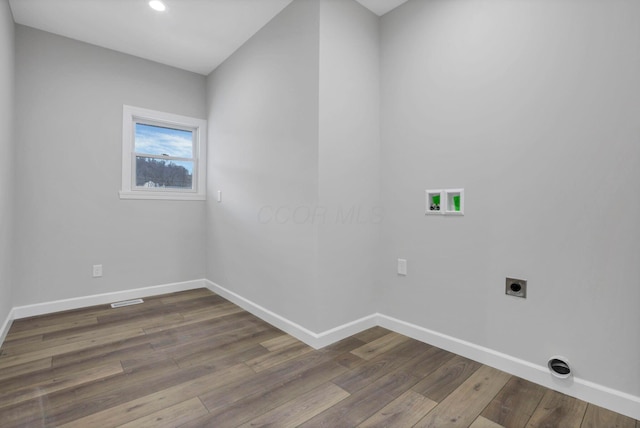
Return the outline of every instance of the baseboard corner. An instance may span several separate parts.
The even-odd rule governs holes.
[[[316,333],[282,316],[275,313],[224,287],[209,280],[205,280],[209,289],[268,323],[280,329],[315,349],[319,349],[324,347],[362,331],[377,325],[377,314],[372,314],[350,322],[325,331],[320,333]]]

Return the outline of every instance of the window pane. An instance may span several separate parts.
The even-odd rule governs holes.
[[[164,155],[174,157],[189,158],[193,158],[193,132],[185,130],[149,125],[147,124],[135,123],[135,152],[140,153],[156,155]]]
[[[192,189],[193,167],[193,162],[189,161],[181,161],[167,160],[137,156],[136,159],[136,187],[159,188],[169,188]]]

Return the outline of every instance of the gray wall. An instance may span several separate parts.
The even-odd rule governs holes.
[[[572,361],[577,377],[640,396],[639,288],[640,266],[640,129],[637,124],[640,107],[640,28],[637,24],[640,3],[630,0],[599,1],[415,0],[404,5],[379,20],[353,2],[295,1],[206,79],[199,76],[27,28],[17,26],[16,180],[9,178],[0,185],[2,248],[0,279],[0,311],[7,312],[11,301],[8,248],[16,252],[14,306],[205,277],[317,333],[375,311],[541,365],[553,354],[563,354]],[[120,201],[121,110],[124,103],[209,119],[208,201],[204,202]],[[465,217],[424,217],[425,188],[465,187]],[[12,26],[6,6],[0,50],[0,88],[12,91]],[[518,300],[503,295],[506,275],[529,279],[529,298]],[[11,121],[1,128],[2,171],[11,175]],[[11,191],[16,188],[15,246],[9,245]],[[396,258],[408,258],[409,276],[395,275]],[[1,99],[1,121],[11,116],[11,97]],[[91,279],[91,264],[104,263],[105,278]],[[223,191],[223,203],[216,203],[217,190]],[[381,138],[376,133],[379,107]],[[348,217],[357,208],[359,217]]]
[[[210,170],[208,188],[208,279],[315,332],[321,332],[374,312],[373,297],[370,291],[374,281],[380,218],[379,193],[379,139],[378,18],[354,1],[295,1],[209,76]],[[223,203],[215,202],[217,189],[223,191]]]
[[[307,218],[308,211],[318,204],[318,5],[316,1],[293,2],[208,77],[209,154],[207,229],[208,279],[312,330],[318,327],[316,304],[317,282],[317,226]],[[223,194],[223,203],[216,203],[216,193],[220,189]]]
[[[383,217],[380,202],[379,75],[379,18],[355,1],[334,0],[320,2],[319,123],[319,175],[318,186],[319,210],[316,217],[318,225],[318,274],[317,307],[321,319],[320,332],[376,312],[372,290],[377,272],[379,229]]]
[[[14,148],[13,137],[14,99],[14,26],[12,15],[7,0],[0,0],[0,326],[5,322],[12,306],[12,257],[13,201],[12,196],[15,183],[13,173]]]
[[[16,82],[18,94],[16,112],[16,200],[17,210],[15,247],[17,254],[15,274],[14,301],[15,306],[202,278],[205,272],[204,241],[205,202],[120,200],[122,136],[122,105],[126,104],[205,119],[205,77],[25,27],[16,26]],[[91,278],[92,264],[104,264],[104,277],[97,279]]]
[[[640,392],[640,313],[637,309],[640,301],[640,131],[638,119],[640,112],[640,3],[636,1],[569,1],[436,0],[411,1],[382,18],[382,190],[386,216],[383,228],[380,293],[380,312],[541,365],[553,354],[565,355],[573,363],[576,376],[638,396]],[[425,188],[465,187],[466,197],[465,217],[423,216]],[[506,275],[529,279],[528,298],[523,301],[503,295]],[[408,258],[409,276],[399,278],[394,271],[397,257]]]

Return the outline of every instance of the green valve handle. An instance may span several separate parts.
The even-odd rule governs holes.
[[[453,199],[454,207],[455,211],[460,211],[460,197],[459,195],[455,195],[454,197],[453,195]]]
[[[436,195],[432,195],[432,200],[431,209],[434,210],[439,211],[440,207],[440,195],[438,194]]]

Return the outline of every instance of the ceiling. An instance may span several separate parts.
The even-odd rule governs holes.
[[[167,7],[166,12],[156,12],[149,7],[146,0],[9,0],[15,22],[24,25],[201,74],[207,75],[289,4],[293,0],[163,0]],[[356,0],[380,16],[408,0]]]

